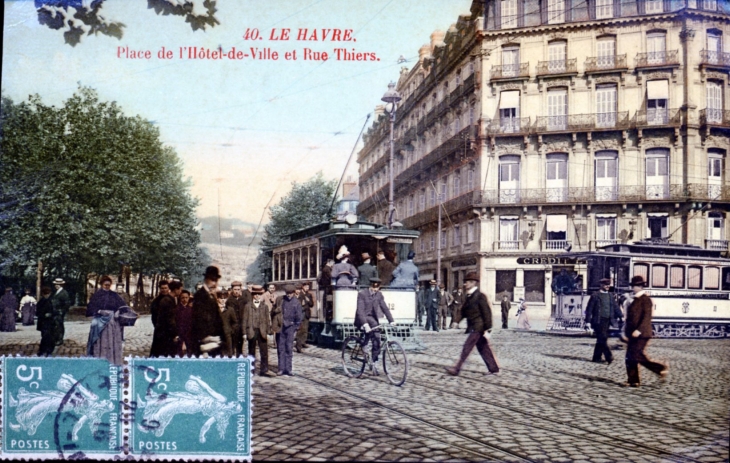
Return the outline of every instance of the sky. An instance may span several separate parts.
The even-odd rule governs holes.
[[[190,193],[199,198],[198,216],[222,215],[254,223],[268,219],[267,205],[273,205],[290,190],[292,181],[303,182],[321,170],[326,178],[340,179],[364,123],[392,81],[397,80],[401,67],[411,67],[416,63],[420,46],[427,43],[433,30],[445,30],[470,8],[472,0],[229,0],[216,2],[218,25],[194,32],[181,16],[162,16],[147,8],[147,0],[105,0],[100,15],[126,25],[121,39],[100,35],[84,36],[75,47],[65,44],[62,33],[39,24],[33,1],[5,1],[3,41],[2,94],[19,102],[36,93],[48,104],[60,105],[81,85],[93,87],[104,101],[116,101],[128,115],[139,115],[158,126],[164,143],[175,148],[193,185]],[[240,60],[179,59],[180,47],[237,50],[250,55]],[[335,42],[322,39],[322,29],[350,30],[351,42]],[[335,47],[373,55],[366,61],[336,60]],[[251,48],[279,53],[278,60],[253,60]],[[298,29],[307,29],[308,36],[318,29],[318,40],[297,40]],[[346,172],[357,179],[357,166],[354,157]],[[173,52],[173,59],[157,57],[162,47]],[[290,29],[290,40],[271,40],[281,37],[282,29]],[[296,59],[285,59],[285,53],[296,51]],[[316,60],[324,51],[330,56],[328,60]],[[131,58],[132,52],[139,53],[143,58]],[[399,56],[409,61],[398,64]],[[311,51],[305,60],[305,48]]]

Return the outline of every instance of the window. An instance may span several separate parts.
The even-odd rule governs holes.
[[[567,215],[547,215],[546,226],[548,244],[546,244],[547,249],[563,249],[567,243],[566,241],[567,237]]]
[[[596,19],[602,19],[611,18],[614,16],[613,7],[613,0],[596,0]]]
[[[548,0],[547,20],[548,24],[557,24],[565,22],[565,0]]]
[[[410,195],[408,199],[408,215],[409,217],[413,215],[414,215],[415,211],[414,209],[415,205],[415,200],[414,195]]]
[[[708,248],[717,248],[723,250],[727,248],[727,244],[724,240],[725,235],[724,230],[724,220],[721,213],[716,213],[714,212],[707,215],[707,227],[708,231],[707,238],[711,241],[708,245]],[[717,243],[713,243],[712,241],[718,241]]]
[[[473,243],[475,240],[475,223],[472,221],[467,223],[467,231],[466,242],[469,243]]]
[[[567,158],[567,154],[559,153],[547,154],[546,169],[546,200],[550,202],[561,202],[567,200],[567,171],[568,167]]]
[[[662,64],[666,58],[666,32],[652,32],[647,34],[647,64]]]
[[[595,196],[598,201],[616,200],[618,191],[618,163],[616,151],[600,151],[596,153],[595,166]]]
[[[705,289],[718,290],[720,286],[720,269],[717,267],[705,267]]]
[[[458,197],[461,193],[461,172],[457,170],[454,174],[453,183],[453,196],[454,198]]]
[[[513,292],[516,285],[516,270],[496,270],[495,279],[495,296],[500,299],[506,295],[510,301],[512,299]]]
[[[544,270],[524,270],[525,301],[530,302],[544,302],[545,282]]]
[[[719,199],[722,191],[723,167],[724,151],[717,149],[710,149],[708,152],[708,196],[712,199]]]
[[[640,276],[645,280],[643,281],[648,281],[648,272],[649,268],[648,264],[640,264],[636,263],[638,264],[634,264],[634,276]]]
[[[425,252],[426,248],[426,238],[427,237],[423,236],[419,238],[419,252]]]
[[[668,149],[659,148],[647,150],[646,155],[646,195],[647,199],[666,199],[669,195],[669,175],[668,171],[669,153]]]
[[[439,202],[444,202],[447,198],[447,177],[443,177],[441,181],[440,186]]]
[[[567,42],[561,40],[548,43],[548,71],[552,73],[566,72],[566,56]]]
[[[616,217],[603,216],[599,217],[597,215],[596,222],[596,247],[603,246],[614,243],[616,239]]]
[[[709,64],[717,64],[720,62],[722,51],[722,35],[721,31],[717,30],[711,30],[707,32],[707,54],[706,58]]]
[[[617,85],[599,85],[596,89],[596,122],[599,127],[613,127],[616,125],[617,117]]]
[[[702,289],[702,267],[698,266],[689,266],[688,269],[688,276],[687,280],[688,284],[688,289]]]
[[[645,0],[645,13],[660,13],[664,11],[663,2],[665,0]]]
[[[648,125],[666,125],[668,122],[668,97],[669,89],[668,80],[653,80],[647,82],[647,114],[646,116]]]
[[[516,90],[511,90],[509,91],[502,91],[500,95],[500,128],[503,133],[516,133],[520,131],[520,92]]]
[[[656,264],[652,266],[652,275],[651,286],[657,288],[662,288],[666,287],[667,283],[667,266],[662,264]]]
[[[467,191],[472,191],[474,188],[474,180],[475,172],[473,168],[469,168],[467,172]]]
[[[500,219],[499,242],[499,249],[510,249],[514,250],[518,249],[518,242],[519,222],[517,217],[510,216],[508,217],[501,217]]]
[[[441,231],[440,248],[442,249],[446,248],[447,244],[447,230],[443,230]]]
[[[436,236],[435,233],[431,233],[430,236],[430,249],[432,252],[435,248],[435,240]]]
[[[475,124],[474,123],[474,111],[475,113],[474,105],[471,105],[469,108],[469,125]]]
[[[425,211],[426,207],[426,191],[427,190],[423,189],[420,191],[419,198],[419,204],[418,208],[419,212]]]
[[[717,0],[701,0],[702,6],[703,9],[713,11],[717,10]]]
[[[461,245],[461,229],[460,225],[455,225],[454,228],[453,241],[453,245],[456,246]]]
[[[563,130],[567,129],[567,89],[550,89],[548,92],[548,130]]]
[[[519,178],[520,160],[519,156],[508,155],[500,157],[499,172],[499,185],[500,203],[516,203],[519,199]]]
[[[519,75],[520,66],[519,47],[517,46],[507,46],[502,48],[502,77],[515,77]]]
[[[430,193],[429,204],[430,207],[434,207],[436,204],[436,191],[433,187],[429,189]]]
[[[615,67],[616,59],[616,38],[612,36],[610,37],[602,37],[597,40],[597,67],[600,69],[612,69]]]
[[[517,0],[501,0],[501,28],[505,29],[517,27],[518,9]]]
[[[667,238],[668,234],[668,217],[666,213],[650,213],[648,218],[647,237],[652,238]]]
[[[684,288],[685,284],[684,279],[685,281],[685,270],[684,266],[674,265],[670,267],[670,288]]]
[[[722,85],[716,81],[707,81],[706,86],[706,119],[708,123],[721,123],[723,120],[723,108]]]

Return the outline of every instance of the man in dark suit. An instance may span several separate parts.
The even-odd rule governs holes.
[[[293,376],[292,367],[294,338],[298,328],[302,320],[302,309],[300,301],[295,295],[296,288],[290,284],[284,288],[286,294],[282,299],[280,305],[277,299],[277,306],[272,311],[272,317],[280,314],[281,322],[281,329],[276,335],[276,340],[278,359],[278,376],[286,375]]]
[[[389,323],[393,324],[394,320],[380,290],[380,278],[370,278],[370,288],[363,290],[358,293],[356,314],[354,323],[356,328],[364,330],[365,334],[363,349],[372,341],[373,374],[378,374],[374,364],[377,361],[381,345],[380,340],[380,333],[375,329],[379,327],[379,321],[382,317],[386,317]]]
[[[453,301],[451,307],[451,328],[458,329],[462,318],[462,308],[465,297],[461,287],[460,287],[453,291]]]
[[[62,278],[56,278],[53,282],[56,290],[51,298],[51,300],[53,307],[54,318],[56,318],[55,329],[55,345],[58,346],[62,345],[65,333],[64,319],[71,306],[71,300],[69,295],[64,288],[65,282]]]
[[[301,290],[297,296],[302,306],[302,316],[303,314],[302,322],[296,334],[296,338],[295,347],[298,353],[302,353],[302,348],[307,348],[310,346],[306,343],[309,329],[309,320],[311,317],[311,310],[314,305],[314,296],[310,290],[310,282],[305,282],[301,284]]]
[[[623,386],[640,387],[639,364],[662,377],[666,377],[669,369],[667,365],[654,361],[647,357],[644,351],[652,335],[652,320],[653,302],[645,290],[646,283],[642,276],[638,275],[633,277],[630,284],[635,297],[627,311],[625,323],[625,336],[628,342],[626,357],[626,364],[628,380]]]
[[[243,326],[245,322],[244,317],[244,309],[246,304],[251,301],[246,298],[245,294],[242,290],[242,283],[239,281],[235,281],[231,283],[232,293],[226,301],[226,310],[229,310],[236,314],[236,326],[232,329],[233,345],[232,353],[236,356],[244,355],[243,348],[243,336],[245,333]]]
[[[606,278],[600,280],[600,290],[592,294],[586,308],[586,326],[595,330],[597,341],[594,350],[592,360],[594,362],[601,362],[601,358],[604,356],[608,364],[612,364],[613,356],[607,342],[608,341],[609,329],[612,321],[622,317],[617,301],[609,291],[611,280]]]
[[[371,264],[371,257],[368,252],[363,252],[361,257],[364,263],[357,268],[360,275],[358,283],[359,287],[368,287],[370,284],[370,278],[377,278],[378,276],[377,268]]]
[[[482,358],[491,374],[499,374],[499,367],[488,341],[492,327],[492,308],[486,296],[478,290],[479,278],[475,272],[469,272],[465,278],[466,298],[462,308],[462,314],[467,320],[467,330],[468,336],[465,342],[460,358],[455,366],[445,369],[450,375],[457,376],[472,350],[476,346]]]
[[[441,303],[441,295],[436,280],[431,280],[429,288],[425,289],[423,296],[423,301],[427,316],[425,330],[428,331],[429,327],[434,331],[439,331],[438,320],[438,314],[439,306]]]
[[[504,295],[501,304],[502,327],[502,329],[508,329],[508,321],[509,313],[511,306],[511,304],[507,295]]]
[[[221,346],[224,335],[221,309],[216,294],[217,283],[221,276],[217,267],[209,265],[206,269],[204,276],[204,283],[194,296],[193,301],[192,332],[193,354],[197,356],[206,353],[211,356],[219,355],[221,351]]]
[[[262,298],[264,291],[263,287],[258,285],[253,285],[249,287],[252,295],[252,301],[246,304],[244,311],[244,332],[248,341],[248,355],[255,358],[256,354],[256,346],[258,345],[260,352],[259,374],[262,376],[274,376],[269,372],[268,363],[268,349],[267,336],[271,331],[271,322],[268,305]]]

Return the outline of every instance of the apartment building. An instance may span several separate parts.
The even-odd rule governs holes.
[[[586,251],[608,244],[650,238],[716,249],[728,250],[730,197],[728,154],[730,147],[730,110],[724,109],[730,83],[730,33],[730,3],[726,1],[690,0],[473,0],[470,14],[463,15],[445,32],[433,32],[430,43],[419,50],[419,61],[410,69],[402,69],[396,87],[403,98],[396,113],[394,180],[397,220],[423,234],[414,247],[423,277],[440,276],[450,289],[461,284],[466,271],[479,271],[482,290],[495,302],[505,294],[512,300],[525,297],[539,328],[547,322],[553,302],[551,286],[555,270],[585,273],[565,251]],[[386,223],[388,195],[389,121],[385,115],[376,119],[359,154],[361,202],[357,211],[375,222]],[[441,269],[435,269],[440,243]],[[442,219],[438,235],[439,203]]]

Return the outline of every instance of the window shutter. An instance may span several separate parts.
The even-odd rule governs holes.
[[[616,18],[620,18],[621,16],[621,0],[613,0],[614,12],[614,17]]]
[[[645,2],[648,0],[636,0],[637,2],[638,9],[639,14],[645,14],[646,12],[646,7]]]
[[[596,19],[596,0],[587,0],[588,2],[588,9],[589,19],[592,20]]]
[[[566,23],[572,21],[573,2],[577,2],[576,3],[581,1],[583,0],[565,0],[563,5],[564,11],[564,18]]]
[[[540,5],[541,23],[543,24],[547,24],[548,22],[548,12],[547,14],[548,9],[548,5],[547,4],[549,0],[541,0]]]
[[[502,15],[501,8],[502,0],[495,0],[494,2],[495,8],[494,6],[495,16],[495,29],[502,29]]]
[[[517,0],[517,27],[524,27],[524,14],[525,16],[524,6],[525,0]]]

